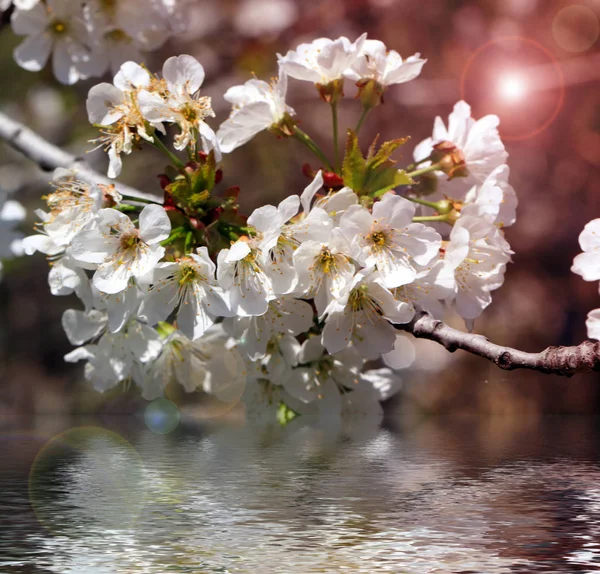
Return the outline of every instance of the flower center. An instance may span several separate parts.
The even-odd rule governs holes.
[[[328,274],[332,272],[335,268],[335,258],[328,248],[323,248],[320,253],[318,260],[318,264],[323,273]]]
[[[368,236],[368,240],[378,247],[382,247],[386,245],[387,241],[387,236],[385,232],[381,231],[374,231]]]
[[[67,26],[65,22],[60,20],[54,20],[50,25],[50,32],[57,36],[61,36],[65,34],[67,31]]]
[[[130,250],[136,248],[141,241],[138,235],[132,234],[130,235],[125,235],[121,236],[120,241],[121,249],[126,250]]]
[[[195,281],[198,275],[196,271],[193,267],[186,265],[181,269],[179,279],[179,285],[182,286],[189,284]]]
[[[111,40],[117,43],[127,42],[131,42],[131,38],[125,31],[118,29],[105,33],[105,37],[107,40]]]

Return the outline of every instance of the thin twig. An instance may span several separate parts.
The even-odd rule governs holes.
[[[141,191],[110,179],[97,172],[88,166],[86,162],[50,143],[32,130],[21,123],[0,112],[0,138],[13,148],[21,153],[38,165],[43,171],[52,171],[59,167],[75,171],[77,178],[91,184],[114,185],[119,192],[125,195],[153,201],[162,204],[162,197]]]
[[[575,374],[593,371],[600,371],[600,343],[587,340],[577,346],[563,347],[549,347],[538,353],[531,353],[495,344],[482,335],[459,331],[423,312],[419,312],[410,323],[396,327],[411,333],[416,337],[434,341],[442,345],[450,352],[460,349],[489,360],[504,370],[525,369],[533,370],[544,373],[570,377]]]

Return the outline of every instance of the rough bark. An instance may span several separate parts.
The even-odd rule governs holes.
[[[539,353],[531,353],[495,344],[482,335],[465,332],[455,329],[423,312],[419,312],[409,324],[395,326],[412,334],[416,337],[434,341],[442,345],[450,352],[460,349],[489,360],[504,370],[525,369],[533,370],[544,373],[570,377],[575,374],[593,371],[600,371],[600,343],[587,340],[576,346],[562,347],[549,347]]]

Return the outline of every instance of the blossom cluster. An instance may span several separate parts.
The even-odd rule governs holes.
[[[410,322],[422,311],[441,318],[447,308],[454,308],[470,326],[491,302],[493,291],[501,286],[512,253],[503,229],[515,222],[516,196],[508,181],[507,155],[498,133],[495,115],[474,120],[466,102],[457,103],[446,125],[437,117],[431,137],[415,147],[414,162],[401,170],[391,156],[408,138],[372,144],[366,157],[359,146],[358,130],[370,111],[383,103],[383,94],[391,85],[415,79],[426,62],[417,54],[406,59],[363,34],[357,41],[320,39],[279,56],[279,76],[270,83],[254,79],[226,91],[224,98],[233,105],[231,115],[215,131],[206,123],[213,115],[210,99],[199,94],[205,73],[200,63],[186,54],[166,60],[160,78],[134,62],[123,63],[112,84],[99,84],[90,90],[87,105],[90,121],[102,131],[97,141],[109,152],[109,177],[119,175],[122,154],[129,154],[146,142],[162,150],[171,165],[159,176],[164,194],[162,204],[122,196],[114,186],[86,185],[64,170],[56,175],[55,191],[47,196],[48,211],[38,211],[39,233],[23,240],[27,252],[41,251],[51,259],[50,288],[55,295],[77,294],[84,309],[66,311],[62,321],[69,340],[78,347],[66,357],[67,361],[86,360],[85,376],[101,391],[132,379],[147,398],[159,396],[175,381],[188,391],[199,389],[223,403],[235,402],[244,394],[246,404],[288,408],[296,412],[372,413],[402,386],[397,370],[409,364],[411,352],[397,327]],[[238,206],[239,188],[220,189],[222,154],[230,153],[262,130],[297,140],[315,154],[319,167],[305,169],[311,180],[302,193],[288,195],[277,205],[264,205],[245,217]],[[319,98],[331,106],[334,117],[348,81],[355,83],[363,112],[356,130],[349,130],[343,161],[331,160],[299,126],[293,108],[285,102],[289,80],[314,82]],[[188,154],[185,162],[166,146],[166,125],[178,126],[171,146]]]
[[[0,10],[6,10],[14,3],[14,10],[11,17],[12,30],[17,35],[26,37],[14,50],[14,58],[18,65],[29,71],[41,71],[51,57],[54,76],[63,84],[73,84],[82,79],[101,76],[108,70],[117,71],[124,61],[142,61],[142,53],[157,49],[171,36],[185,29],[187,4],[185,0],[177,2],[177,10],[172,0],[12,0],[0,0]]]

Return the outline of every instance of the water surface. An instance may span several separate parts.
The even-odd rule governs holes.
[[[596,421],[585,418],[555,418],[534,422],[497,419],[456,421],[435,418],[394,429],[365,421],[341,428],[319,424],[307,425],[296,420],[286,427],[261,424],[201,426],[188,422],[164,437],[146,429],[143,419],[127,417],[98,422],[40,420],[3,428],[0,443],[0,573],[114,574],[183,572],[187,573],[238,572],[250,573],[377,572],[411,573],[600,572],[600,446]]]

